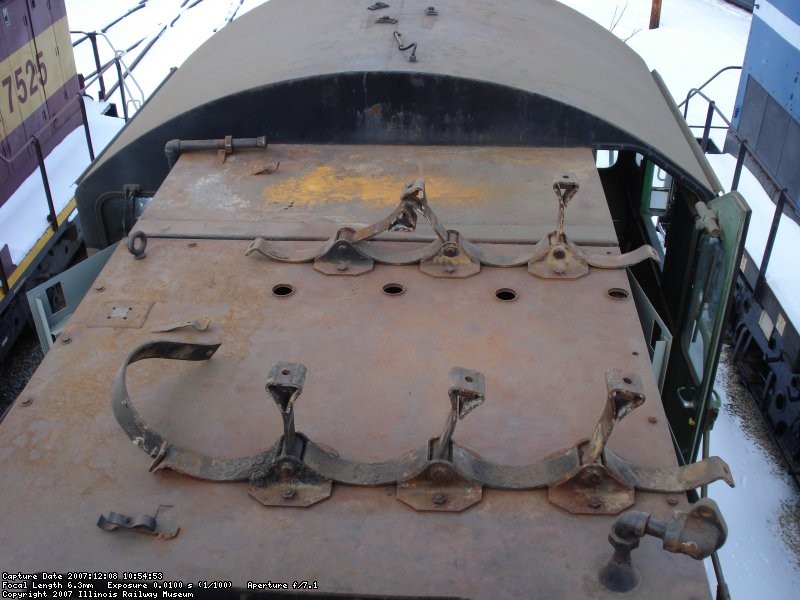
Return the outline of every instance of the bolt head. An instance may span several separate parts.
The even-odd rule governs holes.
[[[651,416],[647,418],[649,423],[653,424],[657,423],[658,419],[654,416]]]
[[[279,468],[279,472],[281,476],[286,478],[291,477],[295,474],[295,469],[293,465],[289,464],[282,464]]]
[[[445,494],[441,493],[436,493],[433,497],[432,501],[435,505],[439,506],[443,505],[447,502],[447,498]]]
[[[296,491],[294,489],[288,488],[283,490],[282,495],[282,496],[285,500],[289,500],[293,499],[296,495]]]
[[[70,344],[72,340],[70,336],[62,336],[60,340],[63,345],[65,345]]]
[[[596,509],[599,509],[602,505],[602,500],[597,496],[593,496],[589,498],[587,503],[589,507]]]
[[[99,284],[94,287],[94,291],[101,292],[105,290],[105,286],[101,284]]]
[[[341,272],[348,271],[349,267],[348,263],[344,262],[341,262],[337,264],[337,270]]]
[[[456,247],[452,246],[448,246],[443,249],[443,254],[448,257],[452,258],[458,255],[458,250]]]
[[[443,266],[443,270],[448,273],[453,273],[456,271],[456,267],[453,265],[449,265],[449,264]]]
[[[672,506],[674,506],[678,504],[678,500],[676,497],[672,496],[668,496],[667,499],[668,504]]]

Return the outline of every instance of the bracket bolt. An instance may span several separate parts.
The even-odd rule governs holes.
[[[445,494],[441,493],[436,493],[433,497],[432,501],[435,505],[439,506],[443,505],[447,502],[447,498]]]
[[[456,257],[458,254],[458,249],[454,246],[446,246],[443,250],[443,254],[448,257],[453,258],[451,257]]]
[[[281,476],[285,478],[292,477],[295,473],[295,467],[290,464],[282,464],[279,468],[279,472]]]
[[[286,488],[288,489],[284,489],[282,493],[282,497],[286,500],[290,500],[294,498],[296,494],[295,490],[290,488]]]
[[[588,506],[595,509],[599,509],[602,505],[602,500],[597,496],[591,496],[588,500],[587,505],[588,503]]]
[[[65,345],[70,344],[72,340],[70,336],[64,336],[62,337],[61,338],[61,343]]]
[[[349,266],[347,262],[342,261],[337,264],[337,270],[341,272],[347,271],[349,268]]]
[[[443,270],[448,273],[453,273],[456,271],[456,267],[454,265],[446,264],[448,265],[444,265]]]
[[[676,497],[672,496],[668,496],[667,499],[667,503],[672,506],[674,506],[678,504],[678,500]]]
[[[589,466],[591,467],[586,468],[581,476],[581,480],[588,485],[595,486],[601,483],[602,479],[602,476],[598,468],[593,466]]]

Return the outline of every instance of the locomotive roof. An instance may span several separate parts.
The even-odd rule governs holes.
[[[272,0],[212,36],[176,71],[88,172],[89,178],[99,171],[125,173],[126,183],[145,180],[146,185],[158,185],[166,172],[161,150],[168,139],[177,138],[267,135],[271,142],[375,143],[459,143],[488,145],[621,146],[636,149],[669,169],[705,196],[720,188],[657,75],[649,73],[644,61],[611,33],[573,10],[552,0],[512,0],[497,6],[489,3],[438,1],[438,16],[425,16],[425,2],[404,3],[376,13],[362,0],[328,2],[321,0]],[[407,97],[397,102],[406,107],[388,107],[393,91],[381,97],[381,83],[373,78],[389,74],[403,77],[414,90],[416,109]],[[516,116],[508,116],[522,101],[496,102],[494,95],[475,93],[482,86],[539,99]],[[153,184],[136,171],[149,160],[161,174]],[[417,42],[417,62],[409,62],[409,51],[399,51],[394,31],[404,43]],[[383,110],[379,137],[370,129],[376,112]],[[409,112],[436,112],[437,116],[409,120]],[[399,19],[395,25],[378,24],[376,18],[384,15]],[[355,114],[320,117],[319,111]],[[441,82],[447,80],[451,94],[442,93]],[[494,121],[507,123],[500,134]],[[307,122],[305,130],[290,122]],[[343,96],[361,105],[347,105]],[[90,189],[95,199],[103,190]],[[491,113],[491,117],[463,112]],[[135,161],[125,149],[134,149]],[[491,121],[490,131],[480,129]]]

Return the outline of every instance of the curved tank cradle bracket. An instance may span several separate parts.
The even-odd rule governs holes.
[[[305,383],[306,367],[298,363],[274,363],[270,369],[265,389],[279,408],[285,432],[273,446],[253,456],[224,460],[216,459],[170,443],[141,419],[129,396],[125,379],[129,365],[147,358],[195,361],[210,360],[220,345],[159,340],[147,342],[132,351],[116,375],[112,387],[112,407],[118,422],[130,439],[153,459],[150,470],[170,469],[197,478],[212,481],[250,481],[250,496],[268,506],[309,506],[330,497],[333,483],[357,486],[379,486],[397,483],[397,498],[418,510],[461,511],[482,500],[482,487],[510,490],[530,490],[548,488],[551,502],[571,512],[587,514],[615,514],[635,503],[635,489],[669,493],[683,492],[721,479],[734,486],[728,466],[716,456],[685,467],[655,468],[632,465],[604,448],[616,423],[645,401],[641,383],[637,375],[610,369],[606,375],[607,394],[604,410],[590,438],[540,461],[524,466],[502,465],[487,461],[452,441],[457,422],[485,401],[485,379],[483,373],[459,367],[451,368],[448,394],[451,406],[442,435],[423,446],[388,462],[370,463],[354,462],[318,445],[295,429],[295,406]]]
[[[531,247],[521,250],[507,250],[501,244],[479,246],[463,238],[458,231],[446,229],[429,206],[423,179],[416,179],[403,187],[400,203],[391,214],[380,221],[357,230],[343,228],[318,248],[310,250],[286,250],[278,243],[259,237],[254,239],[245,252],[246,256],[256,253],[279,262],[300,263],[313,261],[315,269],[328,275],[356,275],[372,270],[374,263],[401,265],[419,263],[421,271],[435,277],[465,278],[477,274],[482,265],[493,267],[513,267],[527,264],[531,274],[548,279],[575,279],[588,274],[591,267],[615,269],[628,267],[648,259],[661,260],[654,248],[647,245],[622,255],[606,255],[586,252],[568,239],[564,232],[565,211],[569,202],[580,188],[574,175],[564,174],[557,177],[553,186],[559,203],[557,229]],[[426,246],[409,250],[388,249],[369,242],[384,232],[415,231],[419,215],[429,223],[437,238]]]

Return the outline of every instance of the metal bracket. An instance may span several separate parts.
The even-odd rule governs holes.
[[[363,253],[354,245],[353,238],[355,232],[348,228],[342,228],[338,233],[335,242],[325,253],[314,260],[314,269],[326,275],[347,275],[356,276],[374,270],[374,261]]]
[[[449,398],[452,405],[442,436],[396,459],[378,463],[363,463],[349,460],[319,446],[294,429],[294,406],[302,391],[307,369],[299,363],[275,363],[270,369],[266,389],[280,410],[285,433],[272,447],[252,456],[218,460],[170,443],[142,421],[128,394],[125,378],[128,367],[141,359],[154,358],[204,362],[212,357],[220,345],[157,340],[141,344],[126,359],[112,382],[112,405],[116,419],[128,437],[153,459],[150,471],[169,469],[197,478],[212,481],[250,481],[250,495],[269,506],[309,506],[330,496],[333,481],[347,485],[370,486],[397,484],[398,499],[420,510],[460,511],[481,500],[483,486],[509,490],[530,490],[549,487],[551,501],[571,512],[594,514],[614,514],[633,503],[635,489],[673,493],[693,489],[720,479],[734,486],[728,466],[717,456],[685,467],[650,468],[632,465],[604,448],[616,422],[644,401],[639,378],[612,369],[605,375],[608,391],[605,409],[590,439],[540,461],[520,467],[488,462],[452,441],[456,423],[485,400],[484,376],[478,372],[456,367],[450,370]]]
[[[556,230],[552,232],[535,247],[536,251],[528,263],[528,269],[531,274],[546,279],[575,279],[588,275],[590,266],[609,269],[624,268],[638,263],[650,258],[660,263],[660,258],[655,249],[647,244],[631,252],[619,255],[607,255],[584,252],[568,239],[564,231],[566,207],[580,189],[577,179],[573,173],[564,173],[555,178],[553,187],[559,206]]]
[[[279,408],[284,426],[284,434],[275,447],[275,453],[266,468],[254,470],[250,476],[251,487],[249,494],[263,504],[271,506],[289,506],[306,507],[328,498],[332,491],[332,483],[330,479],[322,477],[303,463],[302,458],[307,440],[300,434],[296,434],[294,423],[294,404],[302,392],[307,370],[304,365],[297,363],[274,363],[270,368],[266,388]]]
[[[464,278],[480,273],[481,263],[472,258],[460,242],[460,234],[456,231],[448,230],[446,240],[439,248],[435,255],[421,261],[420,268],[422,272],[435,277]]]
[[[449,374],[450,386],[448,394],[451,402],[451,409],[441,437],[430,441],[428,447],[430,461],[422,472],[409,479],[398,483],[397,492],[398,499],[418,510],[425,511],[443,511],[456,512],[461,511],[479,502],[482,498],[482,484],[465,477],[452,463],[452,438],[457,422],[483,403],[485,398],[485,379],[482,373],[459,367],[452,367]]]
[[[635,488],[627,481],[607,468],[603,462],[605,446],[616,423],[645,401],[641,379],[635,374],[625,374],[618,370],[611,369],[606,373],[607,397],[606,405],[590,439],[579,443],[578,448],[581,465],[578,471],[549,486],[549,498],[551,502],[572,513],[587,514],[616,514],[633,505],[635,501]]]

